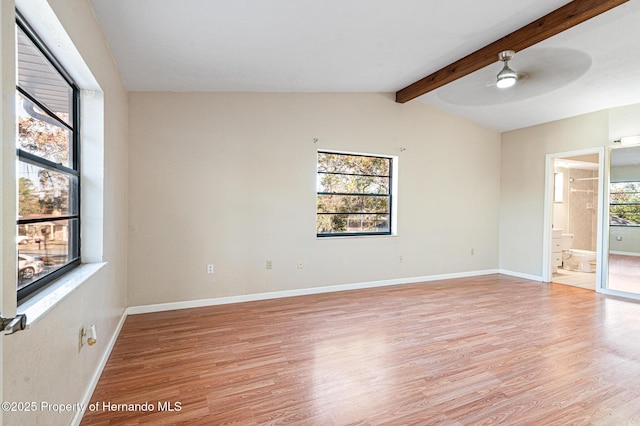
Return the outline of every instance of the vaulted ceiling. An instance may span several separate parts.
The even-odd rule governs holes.
[[[395,0],[91,0],[97,19],[101,24],[127,88],[132,91],[311,92],[395,92],[495,41],[525,25],[571,2],[550,0],[453,0],[449,1]],[[495,62],[411,101],[422,102],[467,118],[498,131],[510,130],[617,106],[640,102],[640,0],[630,1],[517,53],[509,66],[527,77],[510,89],[495,88],[495,77],[502,65],[496,55]]]

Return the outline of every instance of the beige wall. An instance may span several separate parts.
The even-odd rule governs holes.
[[[609,249],[612,253],[631,255],[640,255],[640,229],[635,227],[611,227],[609,234]]]
[[[549,154],[576,151],[590,148],[609,147],[613,146],[612,140],[625,136],[640,134],[640,104],[611,109],[562,120],[504,133],[502,137],[500,223],[500,270],[541,277],[542,270],[544,214],[545,156]]]
[[[609,122],[609,140],[612,141],[627,136],[640,135],[640,120],[638,119],[640,116],[640,103],[611,109],[607,111]]]
[[[203,93],[131,93],[129,98],[130,179],[129,206],[129,302],[131,306],[412,277],[492,269],[497,268],[500,134],[417,102],[401,105],[386,94],[225,94]],[[399,156],[398,237],[319,239],[315,237],[315,170],[317,149],[327,149]],[[215,263],[215,274],[206,276],[205,264]],[[265,268],[267,258],[275,263],[272,271]],[[297,259],[304,259],[304,269],[297,269]]]
[[[12,401],[44,401],[54,403],[76,403],[81,402],[126,306],[127,260],[127,166],[128,162],[127,143],[128,98],[87,0],[50,0],[49,3],[104,92],[104,148],[103,259],[107,265],[72,293],[29,329],[4,338],[3,387],[5,397]],[[4,413],[4,425],[25,425],[32,424],[54,425],[70,424],[75,413],[38,412],[34,413]],[[93,347],[79,347],[79,331],[82,325],[96,324],[99,342]],[[3,215],[15,216],[15,211],[3,211]],[[7,186],[5,192],[15,191],[15,186]],[[82,126],[92,126],[91,120],[85,120]]]
[[[543,237],[544,225],[545,162],[547,154],[577,151],[588,148],[608,146],[608,111],[603,111],[504,133],[502,137],[500,223],[500,269],[538,277],[542,277]]]
[[[597,243],[597,228],[599,187],[597,179],[598,175],[597,171],[586,169],[571,168],[567,170],[569,178],[566,186],[568,195],[567,199],[568,205],[568,217],[570,226],[563,228],[561,226],[557,229],[563,229],[563,233],[570,233],[574,235],[573,242],[573,248],[592,251],[596,251]],[[595,179],[597,180],[579,180],[582,179]],[[578,192],[571,192],[572,189]],[[574,179],[573,183],[569,179]]]

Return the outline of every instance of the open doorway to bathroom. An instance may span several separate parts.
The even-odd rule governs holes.
[[[548,192],[550,196],[547,203],[550,241],[547,281],[595,290],[601,279],[600,263],[601,229],[601,205],[602,199],[601,188],[602,152],[587,152],[570,153],[548,157],[548,169],[551,174],[548,184]]]

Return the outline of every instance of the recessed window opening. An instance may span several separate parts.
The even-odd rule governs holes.
[[[392,235],[392,201],[393,157],[387,157],[324,151],[319,151],[317,159],[317,214],[316,221],[318,237],[374,235]]]
[[[17,162],[17,285],[17,296],[20,300],[33,293],[80,263],[80,190],[79,137],[79,89],[64,69],[21,15],[17,13],[16,31],[17,47],[17,83],[16,98],[17,138],[16,142]]]

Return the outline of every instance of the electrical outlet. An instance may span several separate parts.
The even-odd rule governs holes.
[[[470,253],[472,255],[476,254],[475,253],[475,249],[473,248],[471,248]]]
[[[266,260],[266,269],[273,269],[273,262],[270,260]]]
[[[214,274],[214,265],[212,264],[207,264],[207,274]]]
[[[298,259],[297,264],[297,268],[299,269],[303,269],[304,267],[304,260],[302,259]]]
[[[397,257],[398,263],[403,263],[403,256],[399,256]]]

